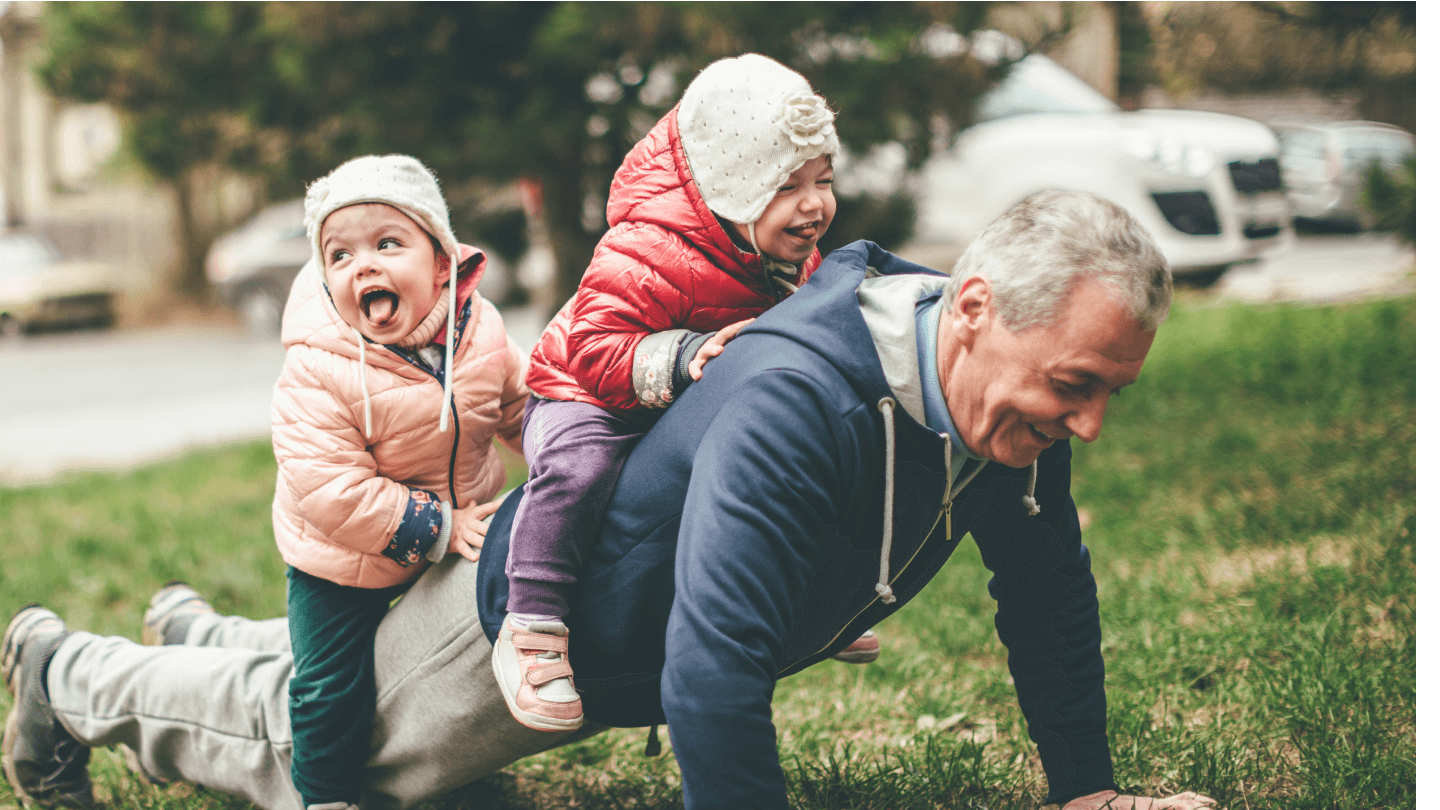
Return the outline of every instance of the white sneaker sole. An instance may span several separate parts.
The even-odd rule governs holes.
[[[512,644],[505,635],[505,628],[497,639],[492,651],[492,667],[496,680],[510,712],[517,721],[528,728],[540,731],[575,731],[584,725],[584,716],[571,720],[557,720],[522,710],[516,704],[516,695],[519,690],[519,683],[508,684],[502,656],[509,656],[512,661],[516,653]]]

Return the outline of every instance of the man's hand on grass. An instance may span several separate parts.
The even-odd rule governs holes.
[[[752,322],[755,318],[752,318],[733,323],[721,329],[709,338],[702,346],[697,354],[689,363],[687,369],[692,379],[696,381],[701,379],[703,366],[709,361],[723,352],[724,345],[730,341],[739,331]]]
[[[452,524],[449,550],[472,562],[478,561],[488,527],[489,518],[499,507],[504,497],[482,504],[477,504],[473,501],[466,507],[454,510],[452,514]]]
[[[1215,800],[1193,792],[1186,792],[1159,799],[1118,794],[1108,790],[1074,799],[1064,805],[1060,810],[1218,810]]]

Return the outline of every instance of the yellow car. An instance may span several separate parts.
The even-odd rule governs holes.
[[[118,267],[104,262],[66,260],[49,240],[37,234],[22,232],[0,234],[0,334],[15,335],[40,327],[67,325],[109,326],[114,320],[114,297],[119,288]]]

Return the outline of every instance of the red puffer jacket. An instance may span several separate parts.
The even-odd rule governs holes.
[[[706,205],[692,177],[679,137],[677,108],[668,113],[627,156],[611,185],[607,213],[610,228],[599,243],[578,291],[548,325],[533,352],[527,384],[534,393],[549,399],[586,402],[618,412],[642,408],[631,379],[636,346],[650,334],[679,328],[704,333],[760,314],[780,301],[766,281],[759,254],[741,253]],[[798,283],[803,283],[821,261],[818,250],[801,268]]]

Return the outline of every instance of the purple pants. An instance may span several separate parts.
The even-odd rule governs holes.
[[[532,397],[525,406],[522,443],[530,474],[513,523],[506,571],[510,584],[507,606],[508,612],[561,617],[567,616],[570,591],[598,532],[600,522],[627,455],[636,442],[654,422],[658,412],[619,416],[594,405],[571,401],[553,401]]]

